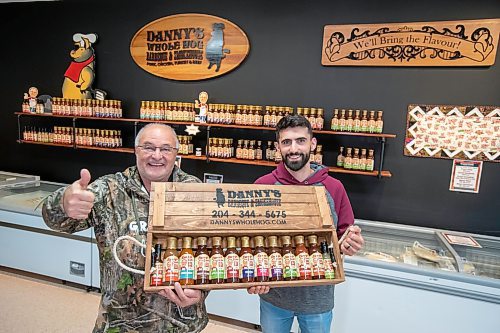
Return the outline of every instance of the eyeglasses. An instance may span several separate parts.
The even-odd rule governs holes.
[[[155,153],[157,149],[159,149],[161,154],[164,156],[170,155],[174,153],[174,151],[178,151],[178,148],[175,148],[167,145],[159,147],[158,147],[151,145],[138,145],[137,147],[141,149],[145,154],[151,155]]]

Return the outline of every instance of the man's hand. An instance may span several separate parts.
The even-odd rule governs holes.
[[[361,229],[355,225],[350,227],[350,231],[340,245],[341,252],[345,254],[351,256],[358,252],[364,244],[364,240],[361,234]]]
[[[181,307],[187,307],[195,304],[201,301],[202,297],[201,291],[196,289],[182,289],[181,285],[177,281],[174,286],[174,290],[166,288],[160,291],[159,294],[164,297],[165,297],[176,304]]]
[[[86,219],[93,208],[95,195],[86,188],[90,182],[91,178],[90,172],[86,169],[82,169],[80,173],[80,179],[76,181],[66,189],[63,195],[63,207],[65,212],[68,217],[75,219]]]
[[[269,286],[254,286],[247,288],[248,295],[249,294],[265,294],[269,292],[270,288]]]

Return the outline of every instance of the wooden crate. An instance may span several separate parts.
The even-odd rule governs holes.
[[[341,257],[336,233],[327,200],[325,187],[319,186],[288,186],[240,184],[152,183],[147,239],[147,248],[144,290],[150,292],[159,291],[167,286],[150,286],[151,255],[154,244],[163,242],[169,236],[181,237],[188,236],[195,238],[199,236],[223,236],[254,236],[261,235],[265,237],[273,235],[279,236],[286,235],[292,236],[299,235],[307,236],[313,234],[317,235],[319,239],[324,238],[333,249],[337,265],[334,279],[280,281],[276,282],[227,283],[219,284],[189,285],[182,287],[207,290],[247,288],[256,285],[268,285],[274,287],[309,286],[337,284],[345,280],[342,257]]]

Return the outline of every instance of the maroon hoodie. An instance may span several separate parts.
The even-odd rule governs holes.
[[[310,163],[311,169],[315,171],[305,180],[301,182],[294,178],[285,167],[282,161],[273,172],[263,176],[256,180],[254,184],[281,185],[308,185],[325,186],[328,195],[327,196],[335,226],[336,226],[338,239],[340,238],[347,228],[354,223],[354,216],[350,202],[344,187],[340,181],[328,175],[328,168],[314,163]]]

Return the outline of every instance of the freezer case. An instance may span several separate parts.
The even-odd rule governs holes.
[[[382,268],[397,272],[415,274],[434,278],[442,283],[434,286],[426,284],[421,286],[423,288],[477,299],[500,304],[500,238],[474,234],[469,234],[452,231],[418,227],[371,221],[357,220],[357,224],[362,228],[362,233],[365,240],[365,246],[353,257],[346,257],[346,263]],[[454,288],[454,283],[467,283],[467,288]],[[411,287],[419,287],[417,282],[411,281]],[[465,246],[453,242],[462,240]],[[400,283],[404,285],[405,281],[401,279]]]
[[[72,235],[52,230],[46,226],[41,216],[41,209],[43,200],[54,191],[66,185],[63,184],[41,181],[38,176],[23,175],[5,172],[0,172],[0,265],[7,267],[43,275],[88,286],[92,286],[92,234],[90,229]]]
[[[362,229],[362,234],[365,240],[365,246],[356,256],[344,258],[346,277],[346,282],[336,287],[334,317],[332,331],[338,333],[358,332],[413,333],[427,332],[484,333],[497,333],[500,326],[500,280],[497,276],[500,272],[500,238],[478,235],[462,234],[477,241],[481,248],[451,245],[444,236],[447,232],[458,236],[462,233],[373,221],[355,220]],[[363,320],[358,320],[361,313]]]

